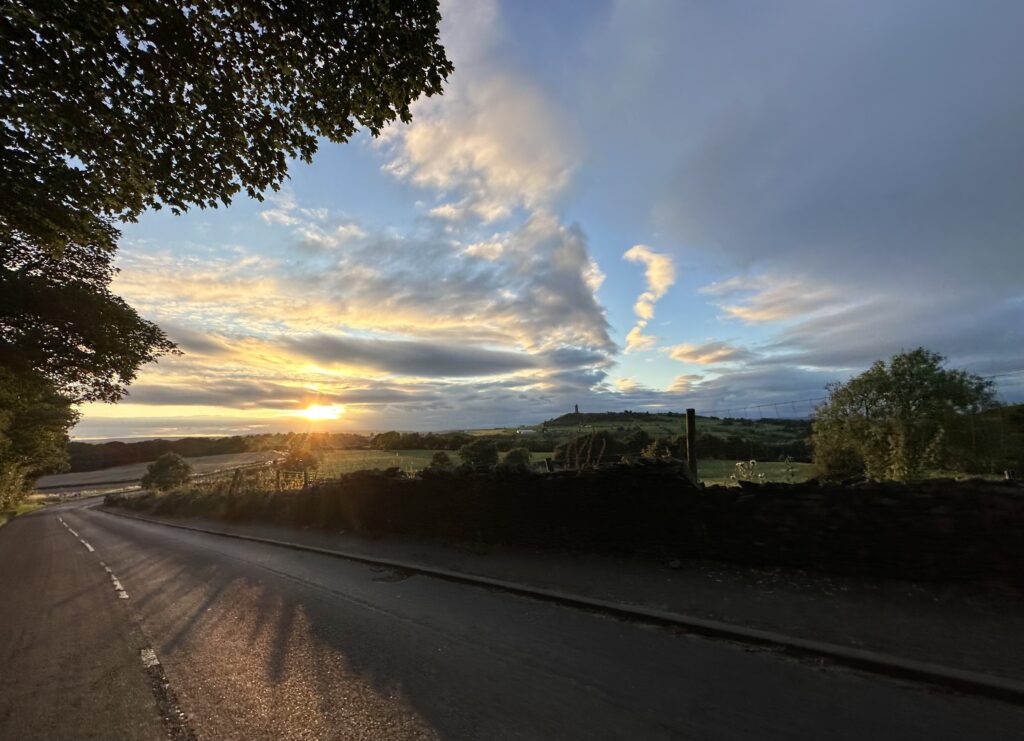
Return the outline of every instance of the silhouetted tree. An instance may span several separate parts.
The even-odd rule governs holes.
[[[493,468],[498,462],[498,450],[494,441],[486,437],[478,437],[459,448],[459,455],[464,463],[477,468]]]
[[[74,401],[116,401],[124,395],[139,366],[173,350],[173,345],[156,325],[141,318],[136,311],[108,289],[115,272],[112,262],[113,251],[94,245],[72,244],[56,255],[34,244],[0,244],[0,365],[18,374],[34,373],[51,382],[54,390]]]
[[[298,447],[289,451],[282,463],[281,467],[287,470],[298,471],[302,471],[313,470],[319,467],[321,462],[321,457],[319,451],[306,447]]]
[[[514,448],[508,451],[499,465],[500,469],[507,472],[524,472],[530,469],[532,462],[531,452],[528,448],[523,446]]]
[[[172,0],[129,0],[117,3],[58,3],[24,0],[0,8],[0,366],[19,376],[13,386],[50,384],[37,398],[60,394],[73,401],[117,401],[142,365],[174,348],[162,333],[109,291],[119,221],[134,221],[145,208],[169,207],[175,212],[226,204],[241,190],[256,198],[283,183],[291,158],[310,162],[320,138],[343,143],[361,127],[377,136],[388,122],[411,120],[410,105],[418,96],[438,94],[452,69],[439,42],[437,0],[220,0],[187,4]],[[55,416],[43,436],[66,435],[70,422],[60,427]],[[0,406],[0,415],[16,414],[15,406]]]
[[[166,453],[147,467],[147,472],[141,480],[142,487],[146,489],[156,489],[162,491],[167,491],[183,485],[187,482],[192,473],[190,464],[179,455],[175,453]]]
[[[226,204],[242,189],[254,198],[284,182],[290,158],[310,162],[320,138],[344,143],[361,127],[376,136],[389,121],[411,121],[410,105],[418,96],[438,94],[452,68],[438,39],[438,0],[220,0],[188,4],[173,0],[132,0],[116,3],[56,3],[26,0],[3,5],[0,41],[0,141],[3,163],[0,181],[0,243],[29,243],[58,252],[70,243],[113,246],[111,219],[135,219],[145,208],[167,206],[175,211]]]
[[[0,511],[19,502],[38,475],[59,470],[66,465],[67,431],[77,418],[67,399],[56,393],[46,379],[32,373],[17,374],[0,366]]]

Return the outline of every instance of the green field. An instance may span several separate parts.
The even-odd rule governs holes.
[[[364,450],[325,450],[318,473],[327,477],[359,470],[397,468],[408,473],[416,472],[428,466],[433,455],[439,451],[431,450],[410,450],[388,451]],[[531,459],[535,462],[551,456],[552,452],[534,452]],[[458,465],[462,462],[456,451],[443,451],[450,457],[454,465]]]
[[[363,450],[324,450],[324,456],[318,473],[327,477],[359,470],[397,468],[409,474],[426,468],[436,450],[373,451]],[[780,462],[767,462],[756,465],[755,473],[764,473],[767,481],[772,482],[805,481],[813,475],[814,465],[805,463],[791,463],[787,472],[787,464]],[[737,485],[729,476],[735,473],[735,461],[708,460],[699,462],[699,472],[702,481],[709,485]],[[534,462],[551,456],[551,452],[536,452],[532,454]],[[456,466],[461,462],[457,452],[445,451]]]
[[[766,482],[795,483],[803,482],[814,476],[815,470],[814,464],[794,462],[788,464],[781,462],[758,462],[757,466],[753,469],[755,477],[759,473],[764,473]],[[698,462],[698,473],[701,480],[708,485],[716,485],[733,486],[738,485],[736,481],[729,477],[736,473],[736,461],[706,460]]]
[[[550,435],[565,437],[582,432],[607,432],[620,434],[639,428],[654,437],[672,437],[685,434],[685,416],[680,414],[646,414],[626,415],[618,413],[583,413],[565,415],[530,428],[544,430]],[[809,420],[765,418],[756,419],[703,417],[698,415],[696,421],[698,433],[715,435],[723,438],[734,436],[765,443],[784,443],[805,439],[811,433]],[[486,430],[483,434],[500,434],[503,430]]]

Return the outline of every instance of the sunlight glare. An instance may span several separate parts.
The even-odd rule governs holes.
[[[306,409],[301,411],[300,414],[311,421],[330,420],[336,420],[345,412],[344,407],[337,405],[330,405],[310,404]]]

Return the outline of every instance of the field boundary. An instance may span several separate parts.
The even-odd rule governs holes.
[[[1024,706],[1024,682],[905,658],[884,653],[795,637],[784,634],[648,607],[577,595],[566,592],[400,560],[381,558],[287,541],[188,525],[119,512],[107,507],[98,507],[103,513],[158,525],[320,554],[373,565],[398,569],[455,582],[496,590],[628,620],[681,629],[690,633],[778,650],[795,657],[824,659],[835,664],[904,680],[909,680],[957,692],[987,697]]]

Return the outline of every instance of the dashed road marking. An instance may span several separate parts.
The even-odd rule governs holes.
[[[160,664],[159,660],[152,648],[144,648],[140,650],[140,658],[143,665],[147,669],[159,666]]]
[[[90,544],[83,539],[79,538],[80,542],[84,545],[89,552],[94,552],[95,550]]]
[[[74,530],[69,527],[68,529],[71,534],[76,537],[79,537],[79,534]]]
[[[119,580],[111,573],[111,579],[119,599],[129,599],[129,595]]]

